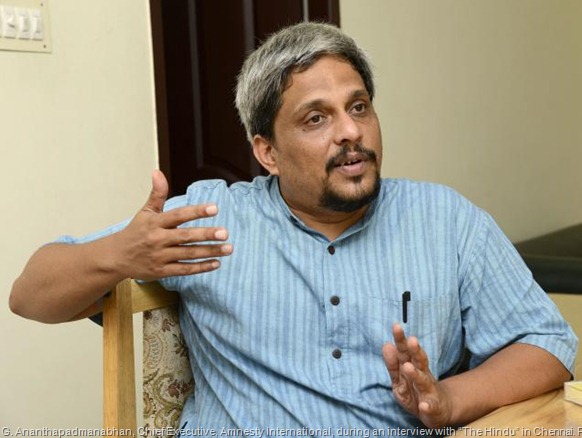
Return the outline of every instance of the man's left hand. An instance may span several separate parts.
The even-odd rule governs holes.
[[[386,343],[383,348],[383,357],[392,382],[392,388],[395,398],[406,410],[419,418],[427,427],[434,428],[450,425],[453,405],[451,396],[446,389],[430,372],[427,355],[421,347],[417,338],[413,336],[407,338],[402,327],[398,324],[393,324],[393,333],[394,343]]]

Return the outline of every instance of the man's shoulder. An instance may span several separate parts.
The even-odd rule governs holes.
[[[483,214],[482,210],[453,188],[445,185],[431,182],[417,181],[406,179],[384,179],[382,183],[381,205],[380,209],[385,213],[391,214],[406,215],[410,217],[415,217],[419,220],[428,220],[463,221],[467,220],[472,221],[478,220]]]
[[[430,182],[399,178],[387,178],[382,180],[382,188],[384,196],[386,200],[401,199],[408,199],[423,198],[426,200],[453,199],[466,200],[463,196],[453,188],[439,183]]]
[[[259,194],[268,192],[272,177],[258,176],[250,181],[241,181],[235,182],[229,185],[225,180],[217,179],[213,179],[201,180],[193,183],[188,187],[187,192],[188,195],[193,196],[198,192],[207,192],[220,193],[222,192],[230,194],[232,196],[247,196],[250,194]]]
[[[268,194],[271,181],[271,177],[258,176],[251,181],[242,181],[233,183],[229,185],[225,180],[217,179],[210,179],[197,181],[191,184],[187,189],[184,195],[174,197],[169,200],[166,205],[166,209],[174,208],[186,205],[194,205],[206,203],[213,203],[236,202],[248,199],[252,197],[260,197]]]

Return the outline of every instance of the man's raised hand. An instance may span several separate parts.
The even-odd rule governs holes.
[[[178,227],[188,222],[203,218],[215,216],[218,211],[217,205],[211,204],[187,206],[164,212],[163,207],[168,195],[168,182],[161,171],[155,171],[152,176],[152,190],[145,205],[135,216],[125,229],[118,233],[116,241],[117,250],[115,251],[119,270],[128,277],[146,280],[153,280],[171,276],[190,275],[215,270],[221,265],[216,258],[232,254],[232,244],[223,243],[228,239],[227,229],[220,227]]]
[[[428,358],[425,352],[421,347],[416,337],[406,337],[402,328],[399,324],[395,324],[392,328],[394,343],[386,343],[383,348],[383,357],[392,382],[392,390],[397,401],[409,412],[415,415],[428,427],[434,428],[450,425],[452,414],[452,398],[442,383],[435,378],[430,371]]]

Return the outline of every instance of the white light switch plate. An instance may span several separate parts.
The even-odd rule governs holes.
[[[51,38],[48,0],[0,0],[0,50],[20,51],[29,52],[51,52]]]

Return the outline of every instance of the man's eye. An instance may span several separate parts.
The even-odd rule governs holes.
[[[308,119],[308,123],[311,124],[316,124],[320,123],[323,119],[324,118],[320,115],[313,115]]]
[[[361,112],[365,111],[366,107],[367,106],[363,103],[359,103],[353,106],[353,111],[357,113],[361,113]]]

